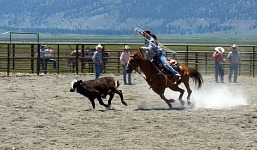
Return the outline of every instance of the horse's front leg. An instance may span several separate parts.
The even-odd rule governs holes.
[[[165,94],[161,94],[160,97],[166,102],[170,109],[171,108],[172,108],[171,102],[172,103],[176,101],[173,99],[168,99],[163,95]]]
[[[174,91],[176,91],[180,92],[179,98],[178,99],[180,102],[182,106],[186,103],[182,100],[183,95],[185,90],[182,89],[177,86],[170,86],[169,88]]]

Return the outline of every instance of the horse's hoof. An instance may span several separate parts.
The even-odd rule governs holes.
[[[189,106],[191,103],[191,101],[189,100],[187,102]]]
[[[184,106],[185,102],[182,100],[180,100],[181,105]]]

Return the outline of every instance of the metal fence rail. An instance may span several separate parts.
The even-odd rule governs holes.
[[[99,43],[42,43],[46,45],[50,45],[54,52],[51,57],[56,60],[57,64],[56,68],[49,62],[46,70],[43,70],[41,65],[39,61],[40,58],[39,51],[40,44],[36,43],[0,43],[0,72],[4,72],[9,76],[10,74],[14,74],[18,72],[37,74],[44,73],[74,73],[78,74],[83,73],[91,73],[92,66],[92,62],[85,61],[85,56],[80,56],[78,55],[74,56],[70,56],[71,51],[74,50],[78,51],[83,50],[88,47],[93,48]],[[230,45],[226,45],[188,44],[165,44],[165,46],[171,49],[176,51],[176,53],[167,52],[167,57],[173,58],[189,67],[198,69],[201,73],[206,75],[214,73],[214,62],[212,56],[213,51],[214,53],[214,47],[218,46],[222,46],[226,49],[230,49]],[[256,71],[256,53],[255,48],[257,45],[239,45],[239,50],[241,55],[242,61],[239,67],[239,75],[245,75],[255,77]],[[103,44],[105,49],[110,49],[110,55],[106,64],[106,73],[122,73],[122,68],[119,59],[123,47],[125,43],[116,43],[110,44]],[[126,43],[127,44],[131,45],[132,49],[131,51],[137,51],[143,44],[133,43]],[[228,61],[222,65],[224,66],[225,73],[228,73],[229,67]],[[229,50],[226,50],[223,57],[227,57]],[[73,64],[67,64],[73,59]]]

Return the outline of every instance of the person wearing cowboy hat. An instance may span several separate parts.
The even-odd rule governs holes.
[[[225,51],[223,47],[215,47],[215,52],[213,54],[213,58],[215,62],[214,64],[215,72],[215,82],[218,83],[219,83],[218,79],[218,75],[220,75],[221,84],[222,83],[224,83],[224,70],[222,64],[222,63],[226,61],[223,57],[223,55],[224,51]]]
[[[130,56],[130,54],[129,49],[130,49],[129,45],[125,44],[127,45],[124,45],[124,50],[120,56],[120,61],[122,65],[123,73],[123,77],[124,85],[133,85],[131,81],[131,73],[127,73],[126,71],[126,67],[128,63]],[[127,80],[126,81],[127,78],[125,77],[128,77],[128,83]]]
[[[45,49],[46,45],[42,44],[40,46],[40,57],[39,61],[41,65],[42,69],[46,75],[47,66],[47,62],[48,64],[46,57],[46,47]]]
[[[227,58],[230,64],[229,73],[228,79],[231,84],[232,80],[232,74],[234,74],[233,82],[236,83],[237,83],[238,69],[241,59],[240,53],[238,51],[238,46],[235,44],[233,44],[232,47],[232,51],[230,52],[229,53]]]
[[[99,44],[96,46],[96,50],[93,55],[92,58],[95,68],[95,78],[98,79],[100,75],[102,68],[103,61],[102,56],[102,50],[103,46],[100,44]]]

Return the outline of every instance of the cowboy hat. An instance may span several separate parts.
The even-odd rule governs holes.
[[[125,49],[130,49],[129,45],[125,45],[124,48]]]
[[[101,48],[102,50],[103,46],[100,44],[99,43],[96,47],[96,49]]]
[[[236,47],[237,48],[239,47],[235,44],[234,45],[233,43],[232,48]]]
[[[222,53],[225,51],[223,47],[215,47],[215,50],[219,52],[223,52]]]

